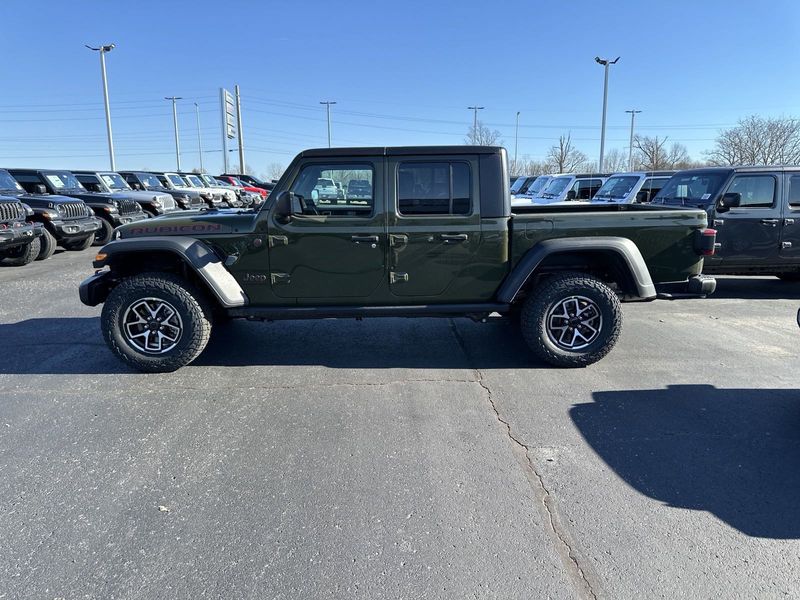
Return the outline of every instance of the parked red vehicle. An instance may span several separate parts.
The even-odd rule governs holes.
[[[266,198],[269,194],[269,190],[249,185],[246,183],[235,177],[227,175],[216,176],[216,179],[221,180],[232,185],[239,186],[243,188],[246,191],[260,194],[262,198]]]

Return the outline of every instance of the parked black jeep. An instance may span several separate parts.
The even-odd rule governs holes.
[[[73,171],[73,173],[80,182],[88,191],[106,194],[114,194],[130,198],[136,201],[149,216],[154,217],[169,213],[177,210],[181,210],[172,196],[165,192],[154,192],[142,190],[133,190],[123,177],[118,173],[110,171]]]
[[[33,210],[14,197],[0,196],[0,264],[12,266],[20,266],[28,264],[38,258],[41,247],[40,239],[42,234],[42,225],[35,223],[28,223],[27,218],[33,215]]]
[[[137,171],[119,171],[119,173],[133,190],[137,191],[139,190],[170,194],[173,198],[180,208],[187,210],[192,209],[199,209],[205,207],[206,203],[199,193],[187,190],[172,189],[162,184],[158,177],[153,173]]]
[[[28,169],[8,169],[12,176],[29,192],[45,191],[51,194],[57,194],[81,199],[92,209],[101,222],[101,229],[95,233],[94,245],[103,245],[112,240],[114,227],[142,220],[149,218],[136,201],[126,195],[91,192],[85,189],[71,171]]]
[[[41,248],[37,260],[46,259],[52,255],[58,244],[68,250],[78,250],[88,248],[94,240],[94,234],[101,228],[101,221],[93,216],[93,211],[81,200],[64,196],[44,193],[28,193],[6,170],[0,169],[0,194],[17,198],[31,209],[33,214],[28,214],[28,222],[40,224],[43,228],[40,243]]]

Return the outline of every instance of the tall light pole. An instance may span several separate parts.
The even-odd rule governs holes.
[[[331,123],[330,110],[330,106],[336,104],[336,101],[320,101],[320,104],[326,105],[327,121],[327,127],[328,147],[331,148]]]
[[[515,172],[517,169],[517,162],[518,140],[518,133],[519,123],[520,111],[516,111],[515,133],[514,162],[514,166]],[[518,173],[513,173],[516,174]]]
[[[599,169],[602,173],[604,164],[604,149],[605,141],[606,119],[607,102],[608,82],[609,66],[617,63],[620,57],[619,56],[612,61],[598,57],[595,57],[595,61],[599,64],[604,66],[604,89],[602,114],[601,139],[599,162]]]
[[[108,90],[106,69],[104,56],[106,52],[109,52],[115,48],[115,44],[109,44],[98,47],[85,46],[91,50],[98,51],[100,56],[103,89],[106,121],[109,153],[111,171],[115,171],[115,161],[112,130]]]
[[[478,110],[482,110],[486,107],[475,105],[477,106],[472,106],[466,107],[470,110],[473,110],[474,114],[473,125],[473,142],[477,142],[477,124],[478,120],[477,118]]]
[[[629,161],[628,170],[633,172],[633,156],[632,151],[634,135],[634,123],[635,115],[642,112],[641,110],[637,110],[633,109],[624,111],[631,114],[630,140],[629,145]]]
[[[180,156],[180,147],[179,140],[178,123],[177,114],[176,101],[182,99],[182,97],[165,97],[165,99],[172,101],[173,115],[174,128],[175,140],[176,154],[177,170],[180,171],[181,169]]]
[[[198,145],[200,164],[200,168],[201,172],[205,172],[203,162],[203,155],[201,135],[200,120],[200,115],[199,106],[196,101],[194,104],[196,111],[196,119],[197,131]]]

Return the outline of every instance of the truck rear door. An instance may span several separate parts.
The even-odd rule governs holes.
[[[388,158],[389,232],[389,282],[391,294],[403,298],[413,298],[413,302],[458,302],[469,298],[470,281],[474,276],[470,270],[481,243],[481,223],[478,196],[478,156],[459,155],[455,156],[400,156]]]
[[[787,173],[786,178],[786,182],[788,202],[784,204],[784,211],[783,226],[781,234],[781,245],[780,254],[781,258],[800,267],[800,173]]]

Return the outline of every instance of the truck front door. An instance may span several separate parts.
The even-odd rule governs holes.
[[[715,217],[717,232],[717,240],[721,245],[716,253],[725,269],[740,266],[744,268],[766,266],[767,262],[775,263],[778,259],[782,226],[781,187],[779,177],[772,173],[742,173],[734,176],[725,192],[730,193],[735,192],[741,194],[741,205],[723,213],[717,213]]]
[[[359,158],[344,162],[335,160],[316,161],[310,160],[300,164],[290,189],[301,200],[302,214],[295,214],[284,220],[275,219],[273,210],[269,217],[268,236],[271,287],[277,297],[296,299],[298,303],[356,303],[369,296],[384,283],[386,275],[386,216],[383,180],[384,158]],[[357,194],[347,194],[348,184],[351,180],[367,181],[360,184]]]
[[[389,182],[389,283],[391,294],[408,302],[428,302],[443,303],[475,300],[469,283],[475,280],[470,267],[476,267],[475,261],[481,242],[481,224],[478,197],[478,162],[476,157],[462,155],[451,157],[398,157],[389,160],[387,169]]]

